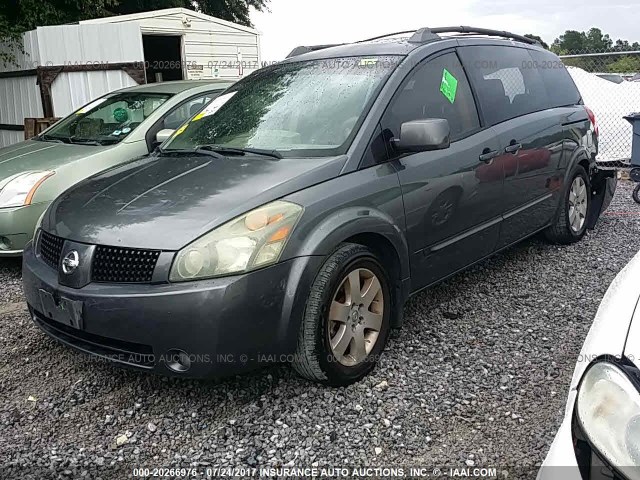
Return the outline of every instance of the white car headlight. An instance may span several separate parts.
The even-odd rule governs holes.
[[[585,374],[579,388],[577,398],[577,416],[583,431],[595,449],[613,466],[631,480],[640,479],[640,394],[637,388],[620,368],[610,363],[602,362],[594,364]]]
[[[55,173],[51,171],[35,171],[33,172],[27,172],[14,176],[0,191],[0,208],[15,207],[19,206],[30,205],[33,197],[37,189],[44,181]]]
[[[178,253],[171,269],[170,280],[176,282],[215,277],[246,272],[272,264],[277,262],[292,231],[303,210],[301,206],[283,201],[276,201],[244,214],[215,229],[184,248]]]

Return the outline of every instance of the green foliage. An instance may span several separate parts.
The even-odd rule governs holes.
[[[633,56],[618,56],[616,60],[608,65],[609,72],[620,73],[636,73],[640,72],[640,56],[635,55]]]
[[[599,28],[593,28],[586,32],[579,32],[575,30],[568,30],[551,44],[551,50],[558,55],[571,55],[583,53],[620,52],[626,52],[640,49],[640,44],[636,42],[630,44],[627,40],[617,40],[614,42],[608,34],[603,34]]]
[[[606,55],[611,52],[623,52],[640,50],[640,43],[619,39],[614,42],[609,35],[603,33],[599,28],[591,28],[588,32],[583,32],[568,30],[553,42],[550,50],[559,55],[573,55],[601,53],[604,55],[564,58],[563,62],[567,65],[581,68],[590,72],[604,73],[608,72],[621,73],[631,73],[640,71],[640,58],[637,54],[625,56],[617,55]]]
[[[542,47],[548,50],[549,49],[549,45],[539,36],[532,34],[525,34],[524,36],[531,39],[539,42]]]
[[[181,7],[197,11],[247,26],[252,26],[249,15],[251,7],[261,11],[267,8],[268,0],[8,0],[8,4],[0,10],[0,37],[3,47],[0,51],[0,62],[6,64],[15,64],[16,53],[22,50],[21,38],[24,32],[35,29],[37,26],[54,25],[77,22],[83,20],[108,16],[141,12],[168,8]]]

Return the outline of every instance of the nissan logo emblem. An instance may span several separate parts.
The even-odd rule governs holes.
[[[73,250],[66,255],[62,261],[62,270],[64,274],[70,275],[76,270],[79,265],[79,255],[77,251]]]

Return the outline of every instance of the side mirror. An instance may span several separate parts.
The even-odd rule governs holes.
[[[175,130],[171,129],[161,129],[156,135],[156,143],[161,144],[165,141],[170,137],[172,136]]]
[[[450,127],[447,119],[432,119],[416,120],[403,123],[401,126],[400,138],[394,139],[393,141],[397,149],[402,152],[418,152],[443,149],[449,148],[450,144]]]

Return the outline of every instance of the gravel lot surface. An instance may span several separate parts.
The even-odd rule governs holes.
[[[0,365],[0,477],[22,478],[28,469],[41,478],[50,473],[109,478],[129,474],[134,466],[348,466],[441,465],[459,467],[471,464],[504,468],[541,463],[560,423],[574,362],[602,297],[612,279],[638,250],[640,207],[631,200],[631,183],[622,183],[613,204],[597,226],[580,244],[568,247],[551,246],[538,239],[531,240],[413,298],[406,307],[406,327],[394,335],[379,367],[362,383],[340,389],[322,388],[298,378],[287,366],[278,366],[220,382],[184,381],[126,371],[104,364],[92,362],[47,338],[29,320],[21,294],[20,263],[14,260],[0,260],[0,348],[5,359]]]

